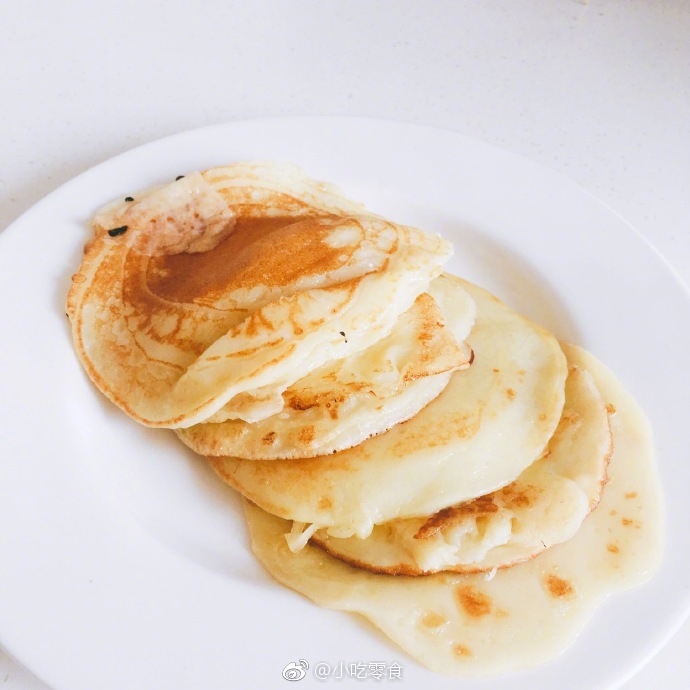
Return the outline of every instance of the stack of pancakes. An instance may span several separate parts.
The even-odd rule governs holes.
[[[248,499],[247,514],[257,555],[276,578],[325,605],[362,611],[426,665],[455,674],[468,658],[445,624],[457,613],[440,615],[432,649],[400,632],[411,623],[384,624],[393,614],[373,612],[366,604],[343,603],[342,595],[324,594],[323,581],[336,578],[351,592],[374,576],[378,586],[411,575],[425,587],[447,587],[441,573],[490,573],[512,567],[574,537],[601,499],[612,451],[611,412],[599,391],[600,365],[580,349],[560,345],[555,337],[480,288],[442,271],[453,250],[447,240],[379,217],[287,164],[243,163],[196,173],[106,206],[93,219],[94,234],[67,300],[76,349],[91,379],[115,404],[144,425],[174,429],[184,443],[207,458],[218,475]],[[454,574],[453,587],[471,588]]]

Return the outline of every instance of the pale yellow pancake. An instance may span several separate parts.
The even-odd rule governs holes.
[[[444,316],[433,298],[425,293],[418,297],[412,307],[400,317],[390,334],[365,350],[316,370],[289,387],[282,395],[278,413],[253,423],[230,419],[221,423],[205,423],[176,431],[181,440],[198,453],[206,455],[230,455],[247,459],[301,458],[330,453],[354,446],[415,415],[445,388],[453,371],[470,365],[472,353],[469,347],[457,342],[453,332],[446,325]],[[459,304],[452,320],[461,323],[453,330],[466,338],[474,323],[477,312],[473,301],[465,292],[465,305]]]
[[[110,205],[94,217],[95,236],[74,279],[67,306],[77,351],[91,379],[109,398],[139,422],[152,426],[182,427],[203,421],[227,405],[226,415],[253,420],[275,412],[275,402],[287,387],[314,369],[367,348],[386,335],[438,273],[452,251],[445,240],[365,213],[360,206],[337,195],[331,187],[310,180],[294,166],[273,164],[239,164],[188,176],[165,187]]]
[[[536,666],[555,657],[572,643],[598,604],[608,595],[645,582],[659,566],[663,541],[661,497],[649,425],[636,403],[609,371],[587,353],[576,348],[567,348],[568,359],[591,373],[606,402],[616,410],[610,419],[615,446],[609,467],[610,478],[598,508],[586,519],[574,538],[547,550],[530,561],[497,572],[493,578],[480,574],[442,573],[420,577],[381,575],[349,566],[311,545],[296,554],[290,551],[283,536],[290,523],[247,503],[245,507],[254,553],[273,578],[322,606],[362,614],[418,662],[437,672],[454,676],[475,677],[502,674]]]
[[[374,525],[398,518],[430,515],[445,507],[481,496],[509,484],[542,454],[562,415],[567,365],[560,346],[551,334],[518,314],[484,290],[448,275],[434,283],[431,293],[442,305],[452,328],[452,298],[455,290],[467,291],[477,304],[477,321],[467,341],[475,354],[471,368],[455,373],[443,392],[412,419],[356,446],[332,455],[300,460],[248,461],[230,457],[208,458],[212,466],[222,478],[255,503],[273,514],[305,524],[304,542],[312,530],[326,526],[331,536],[369,536]],[[293,537],[293,546],[299,546],[300,540]]]
[[[333,556],[372,571],[395,574],[418,575],[445,570],[460,572],[478,572],[507,567],[533,557],[547,548],[571,538],[598,503],[607,477],[606,471],[612,448],[610,428],[606,406],[589,373],[573,364],[565,385],[565,407],[559,424],[545,454],[531,465],[512,483],[495,492],[469,502],[446,508],[432,516],[397,520],[377,526],[368,538],[335,539],[320,531],[311,539]]]

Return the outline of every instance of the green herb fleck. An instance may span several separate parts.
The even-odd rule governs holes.
[[[182,175],[178,175],[180,176],[177,176],[175,181],[179,181],[179,180],[184,178],[186,176]]]
[[[125,225],[120,227],[114,228],[108,231],[109,236],[114,237],[124,234],[128,229],[128,226]]]
[[[126,202],[130,202],[134,201],[134,198],[130,196],[127,196],[125,199]]]

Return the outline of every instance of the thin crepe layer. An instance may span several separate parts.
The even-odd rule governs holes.
[[[296,460],[249,461],[231,457],[208,458],[212,466],[223,479],[256,504],[276,515],[320,528],[326,527],[331,536],[369,536],[374,525],[400,518],[432,514],[441,509],[491,492],[510,483],[542,454],[562,415],[567,364],[558,342],[550,333],[518,314],[484,290],[446,274],[429,291],[442,307],[452,329],[453,295],[468,292],[477,305],[477,321],[467,340],[475,355],[471,368],[454,373],[446,389],[413,418],[355,447],[327,456]]]
[[[291,386],[282,394],[278,413],[253,423],[237,420],[203,424],[176,430],[179,438],[199,454],[217,456],[230,455],[247,459],[305,458],[331,453],[351,447],[412,417],[441,393],[449,381],[452,371],[469,366],[472,356],[471,349],[456,340],[457,336],[467,337],[475,321],[476,307],[467,293],[458,296],[451,331],[434,299],[426,293],[417,298],[412,307],[399,318],[389,335],[365,350],[345,360],[340,360],[314,371]]]
[[[574,641],[597,606],[610,594],[641,584],[660,566],[663,538],[662,503],[649,424],[639,406],[617,379],[591,355],[578,348],[565,347],[569,360],[590,372],[604,399],[615,412],[611,418],[614,449],[609,466],[609,480],[597,509],[587,518],[573,538],[546,551],[536,558],[497,572],[491,580],[483,574],[442,573],[420,577],[381,575],[350,566],[309,545],[297,554],[291,552],[283,536],[290,523],[246,502],[245,507],[253,550],[260,562],[276,580],[324,607],[360,613],[417,661],[436,672],[461,677],[497,675],[530,668],[554,658]]]
[[[607,477],[607,466],[612,450],[611,434],[606,406],[589,373],[575,365],[571,365],[565,388],[565,405],[561,420],[543,456],[532,464],[513,482],[497,491],[469,502],[446,508],[431,516],[394,521],[377,526],[368,538],[336,539],[318,531],[311,539],[333,556],[368,570],[393,574],[420,575],[446,570],[461,572],[478,572],[507,567],[532,558],[546,549],[571,538],[600,500]]]
[[[183,427],[205,420],[215,414],[254,420],[274,412],[273,402],[290,385],[313,369],[362,350],[384,337],[438,273],[452,251],[448,242],[364,213],[360,206],[336,195],[331,188],[310,180],[292,166],[272,164],[239,164],[191,176],[196,187],[181,180],[132,202],[111,205],[94,219],[95,236],[74,279],[67,306],[77,352],[92,380],[109,398],[139,422],[151,426]],[[218,212],[219,198],[230,211],[222,230]],[[166,226],[161,239],[154,241],[156,226]],[[160,214],[167,204],[171,215]]]

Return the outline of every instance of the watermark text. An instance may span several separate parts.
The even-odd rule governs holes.
[[[292,682],[301,680],[309,673],[319,681],[336,681],[348,679],[363,680],[371,680],[376,682],[395,681],[403,681],[403,668],[398,662],[368,661],[358,661],[352,662],[340,661],[328,662],[322,661],[310,663],[302,658],[286,665],[282,672],[283,678]]]

